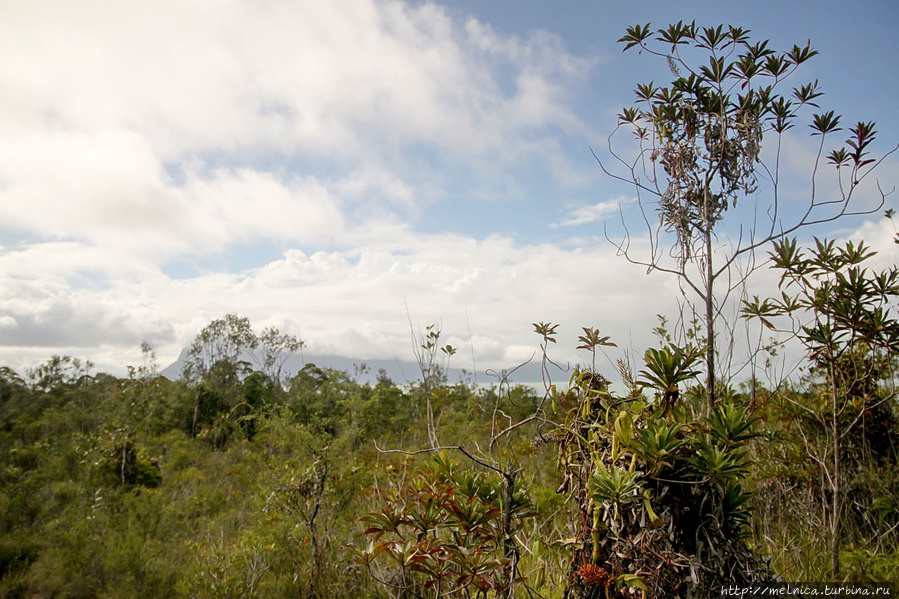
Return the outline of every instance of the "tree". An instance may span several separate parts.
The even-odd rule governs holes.
[[[829,509],[824,518],[830,543],[831,575],[836,581],[840,574],[840,535],[844,516],[843,501],[847,476],[845,464],[850,433],[897,396],[892,365],[899,347],[899,320],[889,311],[896,308],[899,297],[899,268],[894,267],[882,272],[872,272],[860,265],[875,254],[863,244],[848,243],[838,248],[833,241],[818,240],[807,255],[794,239],[777,242],[771,256],[773,267],[781,272],[781,297],[744,302],[743,314],[750,318],[758,318],[767,328],[776,329],[775,319],[787,319],[789,325],[785,330],[801,342],[823,383],[809,401],[801,403],[786,396],[808,418],[808,431],[797,427],[805,442],[809,456],[820,468],[826,481],[825,496],[829,497]],[[822,443],[805,435],[823,438]]]
[[[261,371],[269,379],[271,392],[271,400],[275,410],[277,411],[278,401],[283,394],[291,374],[285,370],[285,365],[292,355],[297,353],[305,347],[305,343],[296,336],[281,332],[277,327],[271,326],[264,329],[257,337],[257,349],[254,353],[255,360]]]
[[[0,427],[9,425],[13,420],[20,407],[20,406],[26,402],[22,399],[28,395],[28,388],[24,380],[12,369],[6,366],[0,367]]]
[[[107,469],[113,473],[123,487],[130,487],[135,485],[156,486],[160,480],[158,469],[144,459],[137,439],[138,435],[145,427],[152,412],[160,402],[162,393],[159,383],[158,367],[155,350],[146,341],[141,344],[142,360],[141,366],[128,365],[128,379],[118,384],[119,390],[111,395],[106,406],[108,413],[105,427],[110,447],[107,458]]]
[[[441,328],[436,322],[427,326],[424,333],[417,335],[412,328],[413,350],[422,378],[420,389],[425,400],[427,433],[430,444],[434,448],[440,445],[437,436],[437,428],[433,404],[433,400],[436,392],[444,387],[446,383],[449,360],[457,351],[449,344],[441,347],[439,343],[441,334]],[[410,329],[412,324],[410,319]]]
[[[196,389],[191,426],[191,434],[196,435],[203,411],[209,412],[216,398],[225,387],[232,387],[239,379],[240,371],[245,369],[247,363],[242,359],[243,354],[256,346],[257,340],[248,318],[227,314],[223,318],[212,321],[198,333],[191,346],[182,369],[182,377],[189,383],[208,382],[207,388],[198,384]]]
[[[862,206],[855,199],[859,186],[895,147],[878,160],[867,157],[875,136],[874,123],[860,122],[852,128],[843,146],[825,155],[825,143],[839,130],[840,117],[832,111],[810,114],[811,135],[820,137],[812,170],[807,205],[792,222],[784,220],[780,157],[785,134],[799,122],[801,112],[819,108],[816,100],[823,95],[816,80],[782,93],[785,82],[803,64],[818,53],[807,43],[782,53],[769,48],[767,40],[751,42],[748,30],[732,26],[703,27],[680,22],[652,32],[649,24],[630,27],[619,42],[665,60],[673,78],[669,85],[637,84],[635,105],[618,114],[618,125],[609,137],[609,151],[619,171],[593,153],[605,173],[634,186],[650,244],[649,256],[635,256],[626,222],[624,239],[612,242],[630,262],[675,275],[687,291],[697,298],[705,330],[706,399],[710,413],[715,404],[717,336],[724,305],[755,268],[755,252],[773,240],[782,239],[802,227],[828,222],[843,216],[873,213],[881,208],[885,195],[881,190],[878,202]],[[639,142],[634,156],[628,161],[614,150],[611,142],[621,128],[632,130]],[[756,199],[749,226],[730,227],[727,214],[735,214],[754,195],[765,197],[764,203]],[[836,169],[837,184],[825,194],[820,188],[819,168],[824,160]],[[659,215],[656,223],[647,214],[650,208]],[[763,154],[763,145],[771,141],[770,150]]]
[[[82,362],[79,358],[54,355],[46,362],[32,369],[27,370],[27,376],[31,384],[32,391],[42,393],[60,395],[66,391],[77,387],[90,379],[89,373],[94,365],[89,361]]]
[[[521,455],[512,444],[515,433],[534,434],[543,439],[540,428],[550,423],[546,412],[555,388],[549,384],[547,346],[555,341],[557,325],[541,322],[533,325],[536,333],[541,336],[542,370],[548,391],[523,418],[514,418],[503,409],[502,399],[512,402],[511,391],[505,372],[500,378],[489,420],[489,436],[483,449],[479,444],[437,446],[432,408],[428,405],[428,439],[432,447],[415,451],[375,449],[384,454],[396,453],[411,456],[425,453],[444,452],[433,458],[437,468],[425,469],[417,481],[402,491],[404,496],[389,501],[383,509],[369,514],[368,521],[374,525],[365,532],[375,536],[367,549],[353,551],[369,569],[382,552],[401,566],[399,581],[391,581],[372,573],[382,583],[403,593],[411,589],[419,596],[439,597],[450,596],[512,598],[517,585],[526,583],[519,573],[520,545],[525,545],[517,537],[524,520],[535,515],[522,475]],[[448,361],[455,351],[451,346],[439,347],[440,330],[434,325],[427,328],[416,353],[428,393],[444,390],[446,365],[437,355],[442,351]],[[463,473],[448,456],[447,451],[457,451],[468,459],[468,467]],[[593,346],[607,345],[608,337],[601,337],[593,330]],[[393,535],[389,543],[376,543],[386,532]],[[474,474],[470,470],[478,466],[484,469],[484,473]],[[444,538],[439,529],[448,529],[451,538]],[[415,589],[420,584],[424,595]],[[423,485],[425,493],[417,491]]]
[[[246,360],[251,359],[269,382],[269,398],[277,411],[278,398],[282,396],[289,376],[283,368],[290,356],[304,347],[304,343],[295,336],[280,332],[278,328],[273,326],[266,328],[258,335],[254,332],[249,318],[228,314],[221,318],[212,321],[198,333],[189,350],[182,371],[182,377],[190,383],[205,382],[208,389],[197,386],[191,429],[195,435],[201,412],[210,406],[204,406],[204,395],[208,400],[235,391],[237,385],[246,374],[252,371],[254,365]]]
[[[254,349],[259,343],[248,318],[227,313],[223,318],[213,320],[198,333],[191,345],[182,369],[182,377],[189,382],[204,379],[215,365],[221,362],[228,362],[237,368],[243,360],[245,352]]]

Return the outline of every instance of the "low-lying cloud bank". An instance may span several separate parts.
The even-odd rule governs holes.
[[[651,342],[656,313],[674,314],[682,297],[676,281],[625,262],[602,237],[602,221],[615,218],[620,204],[633,207],[632,191],[600,177],[587,147],[603,137],[577,109],[587,79],[603,67],[599,56],[574,56],[559,36],[543,30],[515,36],[433,2],[342,0],[324,3],[263,3],[240,0],[210,9],[207,2],[174,0],[63,3],[38,0],[0,5],[0,269],[0,362],[21,371],[59,353],[90,359],[102,370],[123,374],[127,364],[139,364],[141,342],[153,344],[163,365],[172,362],[207,322],[230,312],[249,317],[257,327],[274,325],[305,340],[310,352],[359,359],[411,359],[412,334],[437,321],[445,342],[459,348],[453,364],[465,369],[510,368],[530,358],[539,346],[532,322],[559,322],[559,343],[550,349],[560,362],[587,359],[574,349],[581,326],[593,326],[639,355]],[[843,235],[863,238],[894,260],[890,223],[873,221]],[[612,121],[619,106],[597,106]]]
[[[70,278],[60,275],[28,276],[31,257],[42,264],[47,247],[39,245],[0,256],[0,362],[22,369],[57,352],[94,360],[100,368],[121,372],[126,364],[139,362],[139,345],[144,340],[155,346],[163,365],[173,361],[206,323],[231,311],[247,317],[258,327],[273,325],[304,339],[311,354],[332,354],[358,359],[411,359],[413,331],[420,333],[428,324],[439,323],[443,341],[459,349],[452,364],[467,369],[510,368],[532,357],[540,341],[531,324],[540,321],[559,323],[559,343],[550,349],[562,362],[586,360],[586,354],[574,350],[581,326],[594,326],[613,337],[622,351],[631,347],[638,355],[654,341],[651,331],[659,313],[673,315],[682,297],[674,278],[658,273],[651,274],[617,256],[605,241],[569,250],[555,245],[523,245],[499,236],[481,240],[451,235],[424,235],[398,229],[354,249],[310,253],[295,248],[263,266],[234,273],[213,273],[178,279],[146,266],[146,277],[117,279],[114,267],[108,274],[86,273]],[[865,224],[852,235],[883,251],[874,265],[884,267],[894,262],[892,223],[883,220]],[[759,270],[750,292],[762,294],[777,284],[772,272]],[[75,245],[64,249],[69,255],[85,249]]]

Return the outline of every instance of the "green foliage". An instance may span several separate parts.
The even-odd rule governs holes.
[[[644,355],[645,368],[638,373],[638,385],[643,388],[652,387],[660,393],[660,405],[665,413],[673,407],[679,396],[679,384],[699,376],[700,372],[690,368],[702,357],[700,350],[691,345],[684,348],[670,346],[663,349],[648,349]]]
[[[615,346],[595,328],[584,328],[577,344],[592,354],[593,367],[576,369],[565,393],[552,387],[543,398],[531,388],[501,384],[489,390],[437,382],[428,394],[441,437],[472,449],[516,422],[480,463],[438,454],[424,464],[374,448],[429,445],[427,415],[415,411],[424,396],[421,384],[402,389],[382,375],[374,385],[361,385],[349,374],[308,365],[281,387],[263,370],[225,359],[210,365],[203,379],[171,381],[158,376],[149,346],[143,362],[122,379],[87,372],[72,358],[58,358],[35,370],[32,384],[9,369],[0,369],[0,597],[382,597],[402,589],[417,595],[508,597],[511,591],[553,597],[625,592],[675,596],[704,591],[730,571],[749,582],[770,576],[749,547],[750,536],[771,558],[779,573],[791,579],[828,579],[828,564],[820,556],[821,465],[813,459],[826,449],[827,374],[822,362],[812,366],[806,388],[784,386],[777,394],[757,388],[762,413],[753,412],[735,391],[708,416],[697,416],[690,399],[698,350],[664,341],[664,349],[649,351],[626,397],[595,369],[595,353]],[[844,441],[842,561],[845,575],[862,581],[892,575],[897,547],[896,411],[881,380],[891,371],[888,361],[872,362],[871,344],[860,343],[843,354],[839,387],[855,398],[837,423],[852,426]],[[558,338],[558,324],[535,323],[544,353]],[[681,394],[664,411],[644,390]],[[872,288],[846,274],[847,285],[870,292]],[[870,372],[873,380],[850,381],[853,372]],[[557,445],[563,480],[549,448]],[[786,314],[770,314],[772,325]],[[876,289],[891,287],[886,276]],[[867,368],[852,372],[852,361]]]
[[[634,257],[627,232],[617,247],[631,262],[678,276],[684,288],[695,294],[703,320],[707,411],[714,407],[718,390],[716,369],[718,333],[723,316],[721,300],[733,293],[755,267],[754,253],[773,241],[782,240],[804,226],[830,222],[842,216],[875,213],[884,205],[884,193],[876,204],[860,207],[852,200],[860,183],[883,161],[871,156],[876,134],[874,122],[857,122],[842,146],[825,155],[825,141],[841,130],[839,115],[821,109],[818,103],[823,94],[816,79],[788,89],[786,84],[803,64],[818,54],[809,42],[781,52],[770,48],[768,40],[753,41],[748,30],[731,25],[703,27],[681,21],[653,31],[649,24],[632,26],[619,41],[624,47],[665,61],[672,76],[668,83],[640,83],[635,88],[635,103],[619,112],[617,129],[631,130],[639,142],[632,158],[617,155],[610,145],[613,161],[624,170],[614,171],[597,156],[604,173],[634,185],[651,241],[649,257]],[[784,134],[804,120],[820,144],[811,171],[810,200],[794,223],[785,222],[779,205],[780,155]],[[767,208],[755,207],[755,216],[736,215],[741,231],[735,242],[722,244],[720,230],[727,215],[740,207],[743,198],[757,194],[760,182],[773,187]],[[832,167],[839,191],[837,198],[818,198],[817,178],[825,162]],[[650,196],[660,219],[656,229],[646,218],[645,196]],[[754,222],[748,232],[741,223]],[[763,144],[771,149],[763,154]]]
[[[787,239],[776,244],[770,255],[773,268],[780,271],[781,297],[744,301],[744,317],[757,319],[767,328],[777,330],[777,322],[786,322],[785,329],[803,344],[811,364],[810,392],[800,395],[783,393],[773,405],[781,410],[780,416],[795,422],[821,486],[819,491],[825,498],[826,511],[814,522],[822,539],[826,539],[831,559],[830,578],[841,576],[841,548],[853,539],[845,539],[842,529],[847,518],[846,501],[851,499],[853,484],[849,472],[871,468],[870,457],[876,457],[881,463],[896,464],[896,453],[892,449],[892,440],[898,429],[891,409],[896,397],[893,368],[899,343],[899,322],[891,312],[899,295],[899,268],[874,273],[861,265],[875,254],[862,243],[838,246],[832,241],[816,239],[813,247],[806,253],[795,240]],[[879,540],[888,535],[882,522],[869,533]]]
[[[102,466],[103,471],[112,484],[118,484],[127,489],[131,489],[136,486],[151,488],[158,486],[162,480],[158,465],[147,458],[146,452],[135,447],[131,441],[125,440],[117,443],[106,450]]]
[[[613,463],[607,468],[604,464],[600,463],[588,482],[589,497],[594,501],[594,510],[596,505],[607,502],[617,509],[620,505],[641,500],[639,491],[643,488],[637,480],[642,476],[642,472],[631,472],[621,469]]]
[[[505,539],[515,534],[534,513],[532,505],[519,482],[510,498],[504,498],[503,481],[498,477],[462,468],[445,453],[439,453],[426,465],[421,468],[412,483],[387,499],[381,508],[361,519],[368,525],[364,533],[370,539],[367,547],[350,549],[360,564],[366,566],[376,580],[399,593],[411,592],[420,597],[475,597],[502,596],[517,582],[513,559],[506,550]],[[508,511],[508,530],[503,516]]]
[[[693,421],[686,410],[666,410],[660,413],[640,397],[618,398],[606,390],[597,395],[591,378],[574,378],[577,404],[570,409],[559,435],[560,463],[565,480],[561,489],[579,506],[573,525],[578,529],[568,579],[568,592],[574,597],[589,597],[598,587],[645,588],[655,596],[701,596],[726,583],[771,580],[773,575],[744,542],[750,533],[752,494],[741,484],[751,469],[746,446],[754,436],[754,420],[745,409],[722,403],[710,416]],[[647,369],[640,375],[661,391],[677,389],[677,383],[696,375],[688,370],[695,348],[671,348],[646,352]],[[660,563],[658,556],[669,557]]]
[[[709,431],[715,443],[725,449],[742,445],[757,436],[753,429],[756,421],[747,408],[730,403],[720,406],[708,419]]]
[[[276,409],[282,400],[289,377],[284,370],[284,363],[290,355],[303,347],[304,343],[294,336],[280,332],[276,327],[267,327],[258,336],[253,330],[249,319],[228,313],[223,318],[214,320],[199,332],[190,347],[182,369],[182,378],[190,384],[199,386],[195,395],[191,420],[191,432],[196,435],[202,432],[203,427],[212,427],[206,434],[216,443],[228,437],[231,423],[224,420],[238,420],[246,435],[253,437],[258,409],[262,403],[270,404]],[[247,377],[253,378],[248,385],[241,391],[242,380]],[[219,414],[230,410],[228,417],[223,419]]]
[[[635,447],[641,454],[647,466],[648,474],[661,476],[665,472],[674,468],[679,449],[687,442],[682,436],[683,425],[678,423],[672,423],[662,420],[654,422],[647,422],[645,428],[640,429],[634,442]]]
[[[328,369],[321,369],[313,364],[307,364],[292,381],[285,400],[286,407],[294,413],[300,422],[306,426],[321,430],[335,437],[348,425],[347,419],[350,411],[363,393],[349,378],[348,374]]]
[[[895,352],[899,345],[899,321],[891,317],[889,308],[899,294],[899,271],[896,267],[877,273],[861,267],[874,253],[863,244],[848,243],[838,248],[833,241],[815,239],[815,248],[807,255],[799,249],[796,240],[788,239],[776,244],[771,256],[773,267],[781,272],[780,286],[783,291],[780,298],[744,302],[744,314],[761,320],[766,327],[773,328],[772,319],[781,316],[795,318],[807,313],[812,316],[811,322],[795,331],[818,364],[825,368],[856,347],[864,347],[876,352]],[[855,384],[860,383],[861,373],[853,372],[851,376]]]
[[[58,395],[77,387],[89,379],[89,372],[93,365],[89,361],[83,362],[79,359],[68,356],[53,356],[49,361],[33,369],[29,369],[27,374],[33,390],[40,393]]]

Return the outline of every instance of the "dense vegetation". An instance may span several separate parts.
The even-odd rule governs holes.
[[[379,453],[373,446],[418,448],[426,444],[425,414],[420,385],[402,389],[383,377],[375,384],[360,385],[345,374],[308,365],[277,390],[270,379],[240,363],[218,362],[199,382],[171,381],[156,374],[152,363],[133,369],[128,379],[89,373],[88,365],[69,358],[56,358],[21,377],[6,367],[0,374],[0,460],[0,597],[188,597],[366,596],[378,594],[371,577],[346,545],[361,543],[363,527],[358,520],[384,496],[412,478],[420,460]],[[498,406],[516,418],[533,409],[535,394],[519,388],[499,399],[493,391],[477,392],[464,384],[442,385],[432,393],[433,408],[441,415],[438,433],[464,444],[478,439],[490,422],[483,415]],[[549,489],[539,489],[536,479],[551,479],[552,462],[523,435],[520,454],[529,464],[528,492],[549,513],[563,504]],[[196,398],[201,397],[200,415],[194,418]]]
[[[643,264],[679,276],[696,321],[657,326],[658,343],[634,365],[623,352],[614,367],[624,386],[617,390],[597,365],[597,352],[616,352],[614,340],[589,327],[576,341],[585,358],[558,387],[548,376],[559,325],[535,322],[545,380],[540,391],[498,379],[491,388],[446,380],[446,368],[454,348],[441,345],[439,327],[431,326],[414,339],[421,379],[400,387],[382,373],[373,384],[309,363],[296,373],[285,372],[285,358],[303,342],[272,328],[256,333],[247,319],[231,314],[213,321],[195,337],[179,381],[159,376],[152,348],[144,347],[145,362],[117,379],[71,357],[58,357],[22,374],[0,367],[0,597],[611,597],[708,597],[724,584],[787,581],[891,581],[899,579],[899,405],[895,388],[899,327],[894,312],[899,291],[899,269],[874,272],[865,266],[872,252],[863,245],[817,240],[806,250],[783,233],[851,212],[849,201],[857,185],[879,163],[868,157],[874,124],[859,123],[829,161],[849,181],[838,200],[812,200],[807,213],[793,228],[774,221],[713,269],[719,224],[758,183],[755,172],[764,135],[780,136],[793,125],[799,106],[816,106],[817,84],[794,89],[795,104],[773,88],[815,53],[808,46],[778,55],[737,28],[699,28],[681,23],[652,34],[648,26],[631,28],[621,42],[667,59],[675,79],[670,87],[639,86],[637,107],[623,111],[620,124],[636,131],[642,149],[623,177],[659,199],[655,242],[673,235],[672,266],[656,250]],[[736,287],[732,270],[764,246],[780,279],[779,295],[742,300],[740,318],[727,320],[722,306]],[[775,335],[749,356],[743,381],[729,376],[736,319]],[[762,379],[763,362],[776,363],[784,341],[800,345],[806,357],[795,377]],[[813,116],[813,131],[822,138],[838,129],[839,117],[826,113]],[[707,52],[712,61],[693,71],[680,49]],[[828,205],[837,215],[811,216]]]
[[[830,580],[831,504],[837,491],[842,526],[836,530],[843,580],[895,580],[899,573],[899,485],[896,400],[888,389],[889,364],[858,348],[839,358],[876,376],[865,381],[840,379],[842,399],[855,404],[836,418],[843,429],[839,489],[832,488],[828,375],[812,364],[806,380],[776,390],[719,388],[722,407],[704,416],[705,394],[690,368],[702,352],[669,346],[647,352],[626,393],[615,394],[593,365],[576,368],[566,392],[496,384],[491,390],[444,381],[439,359],[427,382],[401,388],[383,376],[374,384],[360,384],[346,374],[308,365],[281,386],[245,362],[218,361],[202,379],[171,381],[156,374],[151,355],[125,379],[89,372],[89,365],[59,357],[21,376],[6,367],[0,373],[0,597],[197,597],[394,596],[398,587],[411,596],[521,596],[525,587],[545,597],[595,596],[595,589],[643,589],[702,588],[737,580]],[[433,431],[450,449],[430,452],[427,400],[436,417]],[[612,342],[587,328],[579,341],[592,352]],[[547,352],[556,338],[554,325],[536,325]]]

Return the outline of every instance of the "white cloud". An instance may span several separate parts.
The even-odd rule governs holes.
[[[7,315],[3,315],[5,316],[0,316],[0,330],[10,331],[16,329],[18,326],[18,324],[14,317]]]
[[[334,158],[357,157],[372,144],[413,141],[452,147],[467,154],[504,144],[515,127],[577,122],[565,104],[563,82],[583,75],[590,64],[567,55],[558,38],[542,32],[525,41],[500,37],[472,20],[463,28],[439,5],[345,0],[323,3],[273,3],[235,2],[214,7],[200,1],[144,3],[126,0],[113,4],[92,1],[65,5],[41,1],[5,5],[0,75],[10,91],[3,103],[7,121],[37,127],[95,131],[123,127],[145,136],[164,162],[195,152],[266,148],[324,153]],[[521,77],[513,90],[500,89],[495,68],[510,68]],[[485,52],[499,55],[501,65],[481,66]],[[505,44],[510,49],[496,54],[492,48]]]
[[[15,353],[16,348],[46,348],[49,352],[59,347],[76,347],[91,354],[97,347],[107,344],[123,346],[138,344],[143,340],[168,342],[172,340],[172,331],[167,322],[155,316],[146,296],[129,294],[125,297],[116,289],[101,291],[75,290],[47,280],[25,281],[7,278],[3,282],[3,292],[0,296],[0,318],[10,326],[4,326],[3,346]]]
[[[367,358],[411,358],[408,317],[420,328],[434,321],[441,321],[447,342],[460,347],[457,366],[470,367],[469,330],[478,368],[509,368],[530,357],[538,344],[530,323],[544,320],[562,323],[559,346],[552,348],[560,360],[578,360],[574,341],[580,326],[597,326],[626,345],[631,337],[645,339],[657,311],[665,310],[658,298],[675,291],[665,277],[640,277],[606,245],[566,251],[551,245],[520,245],[507,238],[494,237],[481,241],[462,236],[428,236],[388,229],[382,244],[372,241],[353,250],[307,253],[289,249],[280,260],[240,274],[211,274],[178,281],[159,275],[150,282],[107,279],[106,287],[93,290],[64,287],[64,283],[35,281],[9,287],[0,300],[0,318],[8,316],[29,328],[14,339],[4,334],[0,361],[35,353],[29,344],[45,348],[73,348],[79,357],[109,356],[109,344],[117,345],[123,355],[134,351],[143,338],[156,343],[162,362],[172,361],[203,325],[229,311],[248,316],[258,327],[273,324],[300,335],[308,342],[308,352]]]
[[[191,173],[182,188],[175,191],[181,210],[171,218],[181,218],[191,226],[184,233],[194,236],[193,244],[211,244],[214,249],[222,249],[229,243],[261,239],[283,239],[319,242],[330,240],[343,230],[343,217],[333,193],[326,185],[311,177],[292,177],[283,181],[268,173],[242,169],[218,169],[209,176],[204,177]]]
[[[154,2],[89,0],[75,5],[39,0],[0,6],[0,176],[0,218],[5,226],[41,239],[82,242],[158,264],[177,256],[221,251],[231,245],[265,239],[301,244],[326,244],[345,237],[349,228],[371,226],[368,221],[415,215],[414,205],[446,193],[446,167],[466,175],[471,196],[479,196],[478,179],[515,177],[508,169],[517,159],[554,153],[554,128],[575,134],[583,128],[569,105],[572,85],[582,79],[593,63],[568,55],[558,37],[542,31],[525,38],[499,35],[473,18],[462,24],[440,5],[368,0],[338,0],[326,3],[265,3],[238,1],[213,7],[199,0]],[[422,159],[441,162],[422,169]]]
[[[86,242],[113,252],[140,253],[145,260],[163,260],[184,253],[207,253],[224,249],[227,245],[262,238],[313,241],[329,240],[343,229],[343,219],[334,190],[311,176],[281,176],[246,168],[218,168],[206,173],[188,167],[180,184],[171,181],[142,138],[121,129],[93,136],[56,134],[41,139],[36,148],[0,144],[0,167],[6,184],[0,190],[0,214],[5,225],[51,238]]]
[[[596,326],[620,345],[609,353],[614,358],[631,348],[637,356],[655,342],[651,332],[659,312],[675,318],[680,295],[675,279],[660,273],[649,274],[617,256],[606,242],[567,249],[548,244],[526,245],[498,236],[480,240],[454,235],[420,235],[398,227],[369,232],[367,241],[354,240],[354,249],[313,252],[291,249],[264,266],[234,274],[213,273],[175,281],[159,273],[142,280],[110,276],[91,289],[56,277],[24,281],[12,274],[0,280],[0,363],[27,364],[45,359],[52,353],[69,353],[96,361],[102,368],[122,370],[122,364],[139,360],[139,343],[144,339],[156,344],[162,363],[172,362],[198,331],[211,320],[231,311],[248,317],[258,327],[274,324],[305,339],[308,353],[345,355],[358,359],[411,358],[410,317],[417,331],[433,321],[441,323],[445,340],[459,349],[453,365],[466,368],[511,368],[532,356],[540,339],[532,332],[532,323],[540,321],[559,323],[559,342],[550,349],[561,363],[587,360],[585,353],[574,350],[581,326]],[[853,234],[881,251],[876,266],[895,263],[892,225],[883,219],[866,223]],[[764,267],[754,278],[749,294],[775,294],[776,275]],[[613,374],[612,365],[603,364],[603,370]],[[6,272],[6,263],[0,261],[0,272]],[[643,240],[633,239],[637,251]]]
[[[622,196],[613,200],[604,201],[591,205],[576,208],[570,212],[571,218],[562,222],[550,224],[552,227],[575,226],[594,222],[604,220],[609,216],[616,213],[620,210],[622,205],[634,202],[636,200]]]
[[[543,320],[561,323],[559,344],[552,349],[561,361],[578,359],[573,347],[581,326],[597,326],[623,346],[643,351],[658,313],[675,310],[679,291],[670,276],[650,275],[614,255],[613,247],[579,241],[565,247],[500,237],[415,233],[414,218],[441,197],[527,196],[531,180],[515,167],[541,165],[562,184],[579,188],[600,175],[592,163],[582,170],[565,150],[567,141],[596,138],[572,110],[572,96],[594,63],[569,54],[554,34],[505,35],[474,19],[462,21],[437,4],[374,0],[281,3],[240,0],[213,5],[201,0],[34,2],[0,4],[0,235],[11,230],[28,242],[0,241],[0,362],[19,367],[55,353],[72,353],[119,371],[144,339],[156,344],[162,361],[171,361],[208,321],[232,311],[301,335],[314,353],[336,353],[359,358],[410,356],[409,316],[419,327],[440,319],[448,341],[460,347],[459,365],[468,352],[470,330],[478,367],[508,368],[529,357],[538,345],[530,323]],[[286,249],[280,258],[178,280],[166,275],[160,265],[203,256],[224,256],[237,245],[266,244]],[[616,210],[620,199],[577,207],[556,228],[600,221]],[[860,233],[886,239],[881,228]]]
[[[861,242],[877,253],[865,265],[870,269],[879,271],[896,267],[899,257],[899,246],[895,241],[899,233],[896,221],[884,218],[878,218],[874,220],[867,220],[858,228],[850,233],[847,238],[857,244]]]

